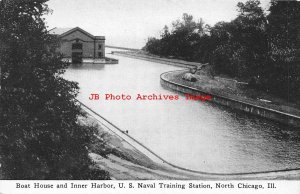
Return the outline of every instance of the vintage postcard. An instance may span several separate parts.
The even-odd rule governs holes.
[[[300,13],[300,3],[296,1],[250,0],[83,0],[0,0],[0,179],[0,193],[75,193],[225,193],[267,193],[300,192]]]

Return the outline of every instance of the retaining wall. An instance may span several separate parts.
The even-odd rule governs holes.
[[[171,72],[167,72],[160,75],[160,82],[163,87],[179,92],[184,93],[195,95],[210,95],[212,96],[212,100],[213,102],[221,105],[228,106],[228,107],[240,110],[259,116],[280,122],[286,124],[298,127],[300,127],[300,117],[279,111],[277,110],[271,109],[257,105],[244,102],[219,95],[213,95],[201,90],[173,82],[168,80],[166,76],[168,74],[173,73]]]

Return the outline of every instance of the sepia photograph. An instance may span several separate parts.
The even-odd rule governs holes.
[[[276,189],[275,181],[292,181],[300,191],[300,1],[256,0],[40,0],[0,0],[0,186],[0,194],[10,193],[3,188],[10,179],[14,189],[66,188],[71,189],[121,189],[158,189],[162,192],[172,192],[176,189],[218,189],[231,188],[245,190]],[[87,181],[81,184],[74,182],[60,182],[75,180]],[[53,184],[42,181],[53,180]]]

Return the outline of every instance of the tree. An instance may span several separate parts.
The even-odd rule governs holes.
[[[43,15],[50,12],[45,0],[0,0],[0,42],[5,45],[0,54],[0,62],[2,69],[2,85],[0,102],[2,107],[0,118],[0,157],[4,179],[105,179],[109,178],[107,173],[103,171],[95,171],[91,169],[92,162],[88,155],[88,151],[95,132],[95,128],[78,125],[78,117],[83,115],[80,108],[76,103],[75,98],[79,89],[77,83],[71,82],[61,78],[68,64],[61,61],[62,57],[55,52],[57,41],[46,31]]]
[[[198,43],[202,36],[206,36],[207,28],[204,24],[203,20],[201,18],[198,22],[194,21],[193,16],[188,14],[184,13],[181,20],[177,20],[172,23],[172,28],[170,32],[167,26],[165,26],[162,31],[161,38],[159,39],[153,38],[149,38],[144,49],[153,54],[165,56],[171,56],[188,60],[193,60],[197,59],[198,60],[203,57],[199,57],[196,53],[201,53],[197,49],[201,47]]]
[[[268,16],[261,7],[259,0],[249,0],[244,3],[241,2],[237,4],[238,16],[230,22],[219,22],[212,27],[205,27],[203,20],[195,22],[192,16],[187,14],[183,14],[182,20],[173,21],[173,28],[169,35],[166,30],[161,39],[152,40],[146,44],[153,45],[157,54],[170,55],[180,58],[211,64],[216,74],[223,74],[248,81],[250,86],[259,89],[272,93],[290,100],[299,101],[300,97],[300,3],[296,1],[280,1],[272,0]]]
[[[215,25],[211,31],[212,39],[216,46],[212,60],[212,62],[218,72],[227,74],[231,76],[249,79],[256,76],[259,76],[261,69],[263,69],[266,63],[267,54],[267,40],[265,31],[266,19],[263,11],[258,0],[250,0],[244,3],[239,2],[237,6],[239,14],[234,20],[228,23],[222,22]]]
[[[268,66],[261,78],[262,85],[267,89],[274,93],[287,99],[300,99],[300,65],[299,61],[300,41],[300,3],[296,1],[271,1],[271,5],[269,9],[270,13],[267,17],[268,20],[267,31],[269,43],[269,52],[268,50],[269,57]]]
[[[145,50],[153,54],[160,55],[161,51],[161,47],[160,40],[153,37],[149,37],[151,38],[148,38],[148,40],[146,44],[143,48],[143,50]]]

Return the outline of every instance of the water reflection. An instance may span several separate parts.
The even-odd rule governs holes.
[[[83,64],[71,64],[69,68],[69,69],[80,70],[94,70],[92,71],[97,70],[101,70],[105,68],[105,64],[97,64],[89,63],[85,63]]]

